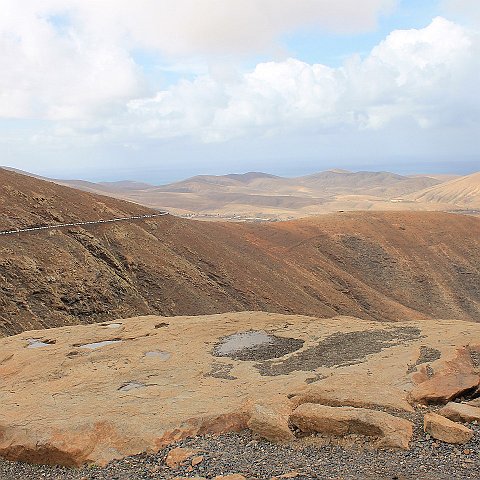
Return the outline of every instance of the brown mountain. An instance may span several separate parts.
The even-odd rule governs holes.
[[[440,184],[452,177],[422,175],[404,176],[387,172],[352,172],[344,170],[330,170],[302,177],[288,178],[257,172],[223,175],[200,175],[170,184],[157,186],[136,182],[110,182],[96,183],[79,180],[51,180],[57,183],[93,193],[98,193],[129,200],[151,208],[164,209],[176,214],[199,217],[231,219],[241,217],[253,217],[265,219],[289,219],[339,211],[376,210],[392,211],[403,210],[452,210],[452,204],[435,203],[414,200],[410,195]]]
[[[432,212],[369,213],[356,212],[330,215],[288,222],[253,224],[199,222],[168,216],[147,220],[60,229],[12,235],[0,235],[0,332],[10,334],[29,329],[93,322],[145,314],[192,315],[251,310],[326,316],[342,314],[377,320],[444,318],[478,320],[480,314],[480,220],[472,217]],[[136,215],[151,212],[137,205],[107,197],[91,194],[0,169],[0,230],[29,226]]]
[[[445,183],[431,187],[415,193],[407,197],[418,202],[437,203],[449,204],[453,207],[461,208],[480,209],[480,171],[470,175],[454,179]]]
[[[166,208],[178,213],[217,214],[224,216],[235,214],[275,218],[298,217],[314,214],[332,212],[340,209],[349,210],[368,209],[372,208],[389,210],[398,206],[391,199],[437,185],[440,181],[427,176],[407,177],[387,172],[351,172],[340,170],[333,170],[296,178],[285,178],[253,172],[242,175],[198,176],[183,181],[146,190],[128,192],[128,198],[145,205],[160,208]],[[419,205],[414,204],[416,210]]]

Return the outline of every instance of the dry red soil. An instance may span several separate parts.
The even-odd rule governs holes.
[[[480,218],[436,212],[353,212],[333,214],[287,222],[251,224],[197,222],[168,216],[147,220],[0,236],[0,334],[9,335],[25,330],[99,321],[146,314],[173,315],[193,315],[252,310],[320,316],[349,315],[380,321],[435,318],[480,319]],[[0,230],[153,213],[147,208],[128,202],[80,191],[0,169]]]

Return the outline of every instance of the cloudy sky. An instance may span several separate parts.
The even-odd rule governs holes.
[[[97,180],[134,179],[161,183],[200,173],[263,171],[286,175],[299,175],[333,167],[404,172],[471,172],[480,168],[480,6],[477,0],[0,0],[0,163],[55,177]]]

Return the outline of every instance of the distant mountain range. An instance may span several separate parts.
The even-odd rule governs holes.
[[[374,210],[386,211],[397,210],[437,210],[441,211],[470,210],[474,213],[480,209],[480,172],[465,176],[425,174],[405,176],[388,172],[330,170],[305,176],[290,178],[277,176],[260,172],[249,172],[244,174],[212,175],[199,175],[174,183],[157,186],[134,181],[104,182],[97,183],[80,180],[68,180],[46,179],[57,183],[93,193],[103,194],[127,200],[156,209],[165,209],[175,214],[203,218],[228,218],[289,219],[337,211]]]

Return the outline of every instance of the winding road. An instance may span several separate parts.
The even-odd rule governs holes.
[[[167,215],[169,212],[161,212],[157,214],[142,215],[138,216],[120,217],[109,219],[93,221],[88,221],[69,223],[42,226],[3,231],[0,231],[0,235],[6,235],[15,234],[38,231],[45,230],[79,226],[92,225],[110,223],[126,221],[133,220],[139,220],[153,218]]]

